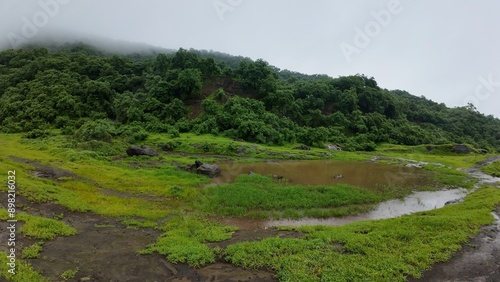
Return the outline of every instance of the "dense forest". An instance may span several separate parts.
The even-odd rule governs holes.
[[[500,151],[500,120],[480,113],[472,106],[450,108],[422,97],[417,97],[401,90],[389,90],[379,87],[374,78],[358,75],[334,78],[323,75],[307,75],[277,68],[262,60],[255,60],[214,52],[181,49],[173,53],[142,55],[123,55],[106,53],[84,44],[64,44],[58,48],[27,48],[0,52],[0,131],[7,133],[24,132],[27,137],[36,138],[51,134],[56,128],[66,135],[71,135],[83,141],[93,140],[110,141],[116,136],[127,135],[134,141],[144,140],[151,131],[169,133],[174,137],[183,132],[207,133],[266,144],[302,143],[313,146],[320,146],[326,142],[338,144],[346,150],[373,150],[381,142],[410,145],[429,144],[466,143],[492,151]]]

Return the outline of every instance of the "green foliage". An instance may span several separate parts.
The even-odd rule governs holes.
[[[47,130],[37,129],[35,129],[23,135],[23,137],[30,139],[33,139],[42,138],[46,137],[50,135],[50,132]]]
[[[261,59],[255,61],[214,52],[179,49],[174,55],[160,54],[153,58],[139,55],[133,58],[104,53],[84,45],[76,44],[48,49],[10,50],[0,52],[0,131],[7,133],[29,132],[27,136],[42,137],[44,131],[56,128],[66,135],[76,134],[81,141],[98,140],[109,142],[113,136],[112,129],[105,126],[95,130],[85,127],[81,121],[94,122],[109,119],[122,124],[139,124],[148,132],[167,132],[172,124],[181,132],[221,135],[264,144],[281,145],[297,141],[316,146],[326,142],[336,143],[348,150],[373,151],[379,143],[387,143],[408,145],[466,143],[492,152],[500,150],[500,119],[478,113],[474,106],[451,108],[400,90],[391,91],[380,88],[374,78],[358,75],[333,78],[323,75],[306,75],[277,69]],[[145,135],[130,137],[130,143],[142,141]],[[84,128],[91,135],[83,134]]]
[[[127,142],[132,144],[143,141],[147,139],[149,135],[143,127],[139,125],[135,124],[133,125],[129,125],[121,126],[118,130],[116,134],[126,138]]]
[[[81,141],[86,141],[95,140],[100,141],[111,142],[112,138],[116,133],[116,130],[114,125],[111,121],[107,120],[97,120],[93,121],[89,121],[82,125],[76,132],[76,137]]]

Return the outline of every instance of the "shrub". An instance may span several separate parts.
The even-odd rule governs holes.
[[[46,130],[39,129],[35,129],[23,135],[23,137],[30,139],[34,139],[43,138],[50,136],[50,132]]]
[[[109,142],[112,140],[112,136],[117,134],[114,125],[111,121],[102,119],[101,120],[89,121],[84,124],[77,130],[76,135],[78,140],[83,141],[88,141],[93,140]]]

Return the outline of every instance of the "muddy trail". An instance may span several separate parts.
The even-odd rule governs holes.
[[[63,281],[61,274],[68,270],[77,270],[75,277],[65,281],[181,281],[185,282],[192,281],[276,281],[273,277],[273,273],[266,270],[245,270],[221,261],[199,268],[193,268],[185,264],[175,264],[168,262],[164,256],[158,254],[146,255],[139,254],[147,245],[155,242],[162,232],[151,228],[129,228],[113,218],[105,218],[92,213],[83,213],[73,212],[64,207],[54,203],[34,203],[29,201],[24,197],[17,195],[16,202],[19,207],[18,212],[26,212],[33,215],[59,219],[78,230],[78,235],[67,237],[60,237],[44,243],[40,258],[36,259],[26,259],[29,263],[50,281]],[[80,176],[72,172],[36,162],[36,161],[10,156],[12,160],[31,165],[34,169],[27,171],[34,176],[61,182],[67,177],[88,181],[100,188],[98,192],[128,198],[137,196],[101,187],[93,181]],[[249,228],[243,228],[235,232],[233,239],[213,245],[223,247],[237,242],[257,240],[273,236],[290,236],[274,229],[256,230]],[[17,240],[21,250],[39,241],[19,234]],[[6,241],[7,232],[0,232],[0,240]],[[7,202],[6,195],[2,194],[0,198],[1,203]],[[7,226],[7,222],[1,222],[0,227],[3,231]],[[6,247],[2,245],[0,251],[6,251]],[[19,229],[23,224],[19,222]]]
[[[463,246],[462,250],[453,256],[449,261],[436,264],[419,279],[409,279],[409,281],[414,282],[420,281],[424,282],[440,282],[444,281],[463,282],[496,282],[500,281],[500,207],[498,207],[492,214],[495,219],[495,223],[491,225],[482,227],[479,234]],[[500,188],[500,178],[490,176],[480,171],[481,167],[491,164],[492,162],[500,160],[500,156],[490,157],[486,160],[477,164],[472,168],[462,170],[479,180],[477,186],[484,184],[495,186]]]
[[[45,242],[39,259],[26,259],[29,263],[51,281],[62,281],[61,274],[68,270],[77,270],[76,276],[66,281],[180,281],[276,281],[273,277],[273,273],[263,270],[245,270],[220,261],[201,268],[192,268],[185,264],[177,264],[169,263],[165,257],[157,254],[147,255],[141,255],[137,253],[151,243],[154,243],[161,232],[150,228],[142,228],[138,229],[128,228],[114,219],[106,218],[90,213],[78,213],[72,212],[61,206],[51,203],[40,204],[27,202],[24,198],[18,196],[18,203],[25,206],[29,206],[29,213],[50,218],[63,215],[62,221],[77,229],[78,235],[67,237],[58,237],[54,240]],[[268,232],[255,234],[247,231],[234,235],[242,241],[246,241],[271,236],[277,236],[278,230],[269,230]],[[21,247],[26,247],[38,241],[24,236],[19,236],[18,241]],[[6,223],[2,222],[0,228],[6,228]],[[2,233],[1,237],[7,235]]]

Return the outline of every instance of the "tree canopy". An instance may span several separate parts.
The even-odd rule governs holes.
[[[349,150],[371,150],[380,142],[410,145],[426,144],[467,143],[494,151],[500,150],[500,120],[492,116],[486,116],[478,112],[473,105],[451,108],[401,90],[389,90],[379,87],[375,79],[360,74],[335,78],[324,75],[307,75],[276,68],[261,59],[254,61],[247,58],[230,56],[222,53],[181,49],[175,53],[152,56],[126,56],[104,53],[82,44],[65,45],[58,49],[30,48],[0,52],[0,131],[11,133],[58,128],[63,129],[63,133],[82,137],[96,127],[96,131],[87,135],[108,141],[112,136],[105,131],[112,127],[119,131],[119,127],[132,125],[149,131],[160,132],[176,131],[218,134],[250,141],[271,144],[283,144],[287,142],[299,142],[310,145],[320,145],[326,142],[339,144]]]

